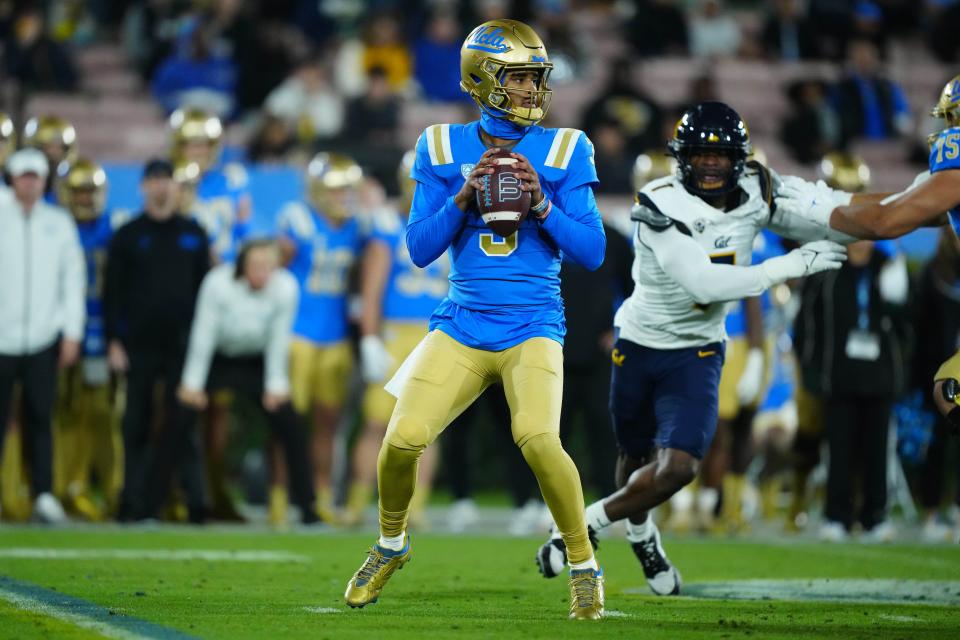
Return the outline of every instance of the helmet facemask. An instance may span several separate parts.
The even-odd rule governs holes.
[[[307,200],[318,211],[334,222],[339,223],[349,219],[359,207],[359,191],[363,181],[363,170],[352,159],[336,154],[320,153],[315,156],[307,167]]]
[[[480,80],[481,86],[490,86],[485,96],[471,94],[481,107],[495,117],[503,118],[519,126],[531,126],[541,121],[548,111],[552,97],[552,90],[548,88],[548,79],[553,64],[543,63],[537,66],[523,66],[504,63],[489,58],[480,66],[489,76]],[[507,84],[510,74],[518,72],[531,72],[535,74],[534,89],[508,88]]]
[[[676,145],[671,141],[670,150],[677,159],[679,170],[679,176],[687,191],[701,197],[710,197],[727,195],[737,188],[739,180],[744,171],[747,155],[743,149],[729,146],[694,146]],[[716,154],[730,159],[729,170],[716,165],[706,165],[695,166],[693,162],[694,155]]]

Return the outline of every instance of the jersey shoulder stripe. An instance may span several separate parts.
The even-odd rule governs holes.
[[[555,134],[544,164],[549,167],[562,170],[566,170],[573,155],[574,150],[583,132],[577,129],[567,128],[561,128],[556,130]]]
[[[281,233],[285,233],[303,239],[311,238],[316,232],[316,227],[310,211],[302,202],[291,202],[284,206],[278,216],[277,221],[278,226]]]
[[[425,141],[432,166],[439,166],[453,163],[453,154],[450,139],[450,124],[439,124],[430,126],[424,131]]]

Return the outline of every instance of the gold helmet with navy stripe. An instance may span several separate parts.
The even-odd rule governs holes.
[[[858,193],[866,191],[869,187],[871,179],[871,173],[869,167],[859,156],[846,152],[837,151],[826,154],[820,161],[818,173],[825,183],[832,188],[852,193]]]
[[[77,151],[76,146],[77,138],[75,129],[71,123],[64,118],[50,114],[45,114],[40,116],[30,118],[24,126],[22,138],[23,146],[39,149],[46,155],[51,166],[53,174],[63,164],[69,165],[75,160]]]
[[[350,157],[338,153],[322,152],[315,155],[307,166],[307,197],[311,205],[325,215],[335,220],[345,220],[352,215],[356,206],[356,192],[362,184],[364,175],[360,166]]]
[[[106,204],[107,178],[105,171],[99,163],[87,158],[78,158],[69,168],[57,185],[58,197],[60,202],[73,216],[79,222],[87,222],[97,218],[103,214]]]
[[[632,172],[632,182],[635,191],[640,191],[647,183],[660,178],[676,174],[677,168],[677,162],[675,158],[658,149],[654,149],[641,153],[635,160]]]
[[[0,112],[0,166],[5,166],[7,158],[16,150],[17,140],[17,135],[15,126],[10,116],[6,113]]]
[[[198,163],[204,171],[216,165],[220,150],[220,144],[223,134],[223,126],[219,117],[199,109],[178,109],[170,115],[169,124],[172,134],[172,156],[175,162],[179,158]]]
[[[481,109],[493,116],[503,118],[520,126],[528,126],[536,124],[545,118],[553,92],[548,87],[548,78],[553,66],[549,59],[544,43],[532,28],[522,22],[506,19],[498,19],[483,23],[468,35],[461,48],[461,87],[478,105]],[[504,84],[508,74],[517,71],[533,71],[536,77],[534,89],[507,89]],[[514,105],[514,96],[521,97],[526,104]]]

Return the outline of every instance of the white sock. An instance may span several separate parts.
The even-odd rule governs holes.
[[[697,497],[697,510],[700,515],[709,519],[713,517],[717,505],[719,501],[719,492],[717,489],[708,487],[701,487]]]
[[[598,501],[586,507],[586,525],[593,527],[594,531],[599,531],[611,524],[610,520],[607,516],[602,501]]]
[[[394,551],[400,551],[404,545],[404,535],[402,532],[400,535],[393,537],[388,537],[380,535],[377,544],[382,547]]]
[[[648,539],[654,534],[655,528],[652,518],[648,515],[645,521],[641,524],[635,524],[627,520],[626,523],[626,538],[632,543],[640,542]]]
[[[580,570],[591,569],[595,571],[599,570],[599,567],[596,561],[594,556],[591,556],[590,559],[582,563],[572,563],[569,565],[570,571],[575,571]]]

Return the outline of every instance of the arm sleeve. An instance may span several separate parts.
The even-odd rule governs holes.
[[[272,318],[269,330],[269,335],[265,355],[264,387],[267,392],[277,394],[288,394],[290,389],[288,371],[289,343],[298,302],[299,293],[296,284],[292,278],[284,278],[285,284],[281,287],[278,302],[278,308]]]
[[[712,263],[709,257],[696,241],[679,231],[674,225],[662,231],[651,230],[646,224],[640,224],[640,240],[651,249],[664,272],[678,284],[699,304],[708,304],[716,302],[735,300],[759,295],[772,284],[761,265],[739,266]]]
[[[596,270],[603,262],[606,246],[606,239],[600,215],[591,186],[584,184],[572,190],[559,193],[555,198],[551,212],[541,226],[555,242],[561,250],[575,262],[591,270]]]
[[[86,316],[86,264],[83,250],[75,223],[68,217],[69,229],[62,264],[63,273],[61,281],[63,288],[64,311],[63,332],[64,337],[72,340],[79,341],[83,339]]]
[[[201,287],[191,329],[187,354],[181,381],[182,385],[192,390],[201,390],[205,387],[211,362],[216,345],[217,316],[218,306],[217,298],[221,295],[214,274],[205,278]]]

